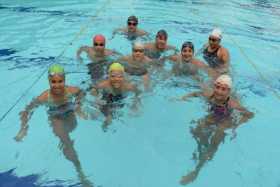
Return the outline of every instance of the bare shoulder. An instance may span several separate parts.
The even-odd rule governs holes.
[[[138,29],[137,32],[138,35],[143,36],[149,34],[147,32],[141,29]]]
[[[98,89],[102,89],[110,87],[109,81],[108,80],[104,80],[100,82],[96,85],[97,90]]]
[[[47,101],[49,96],[49,90],[45,90],[42,94],[41,92],[41,95],[38,96],[37,99],[39,102],[43,102],[42,103]]]
[[[75,94],[76,94],[81,91],[80,88],[72,86],[67,86],[66,88],[68,93]]]
[[[155,44],[151,42],[149,43],[144,44],[144,48],[147,49],[153,49]]]
[[[192,62],[194,62],[192,63],[199,67],[207,67],[207,65],[198,59],[194,58]]]

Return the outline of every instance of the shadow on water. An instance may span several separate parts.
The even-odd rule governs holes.
[[[54,181],[44,182],[44,184],[40,184],[39,179],[42,176],[38,174],[27,175],[29,176],[20,177],[15,175],[14,172],[15,169],[12,169],[1,173],[0,174],[0,187],[48,187],[65,187],[66,185],[63,185],[67,182],[65,181],[57,180]],[[78,184],[74,184],[70,185],[68,185],[66,186],[76,187],[81,186]],[[66,183],[70,184],[69,183],[69,182]]]
[[[91,15],[87,15],[76,13],[71,12],[67,11],[48,10],[40,10],[36,7],[30,7],[12,6],[5,6],[1,4],[0,5],[0,10],[6,10],[14,12],[23,13],[32,13],[45,14],[51,16],[61,16],[78,17],[91,17]]]

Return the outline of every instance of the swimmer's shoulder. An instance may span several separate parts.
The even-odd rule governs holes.
[[[144,46],[145,49],[151,50],[155,48],[155,44],[152,42],[148,42],[150,43],[145,43]]]
[[[81,89],[77,87],[71,86],[66,86],[67,93],[73,94],[77,94],[82,91],[81,90]]]
[[[41,92],[41,96],[40,94],[36,99],[38,102],[43,103],[47,102],[48,100],[50,91],[49,90],[45,90],[42,94]]]
[[[148,32],[145,31],[141,29],[137,29],[137,35],[140,36],[148,35]]]

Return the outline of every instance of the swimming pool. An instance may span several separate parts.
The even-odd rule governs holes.
[[[278,57],[280,45],[279,35],[280,27],[280,7],[278,1],[237,1],[217,2],[213,0],[202,1],[164,0],[156,0],[94,1],[78,0],[64,1],[7,1],[1,0],[0,4],[1,36],[0,40],[1,46],[0,52],[1,92],[0,115],[4,114],[41,74],[44,69],[56,58],[65,65],[67,71],[72,73],[67,78],[67,82],[72,85],[78,85],[89,77],[86,73],[76,73],[86,71],[86,65],[77,65],[75,57],[77,49],[82,45],[91,45],[92,34],[101,33],[110,38],[112,30],[125,24],[128,16],[134,14],[140,18],[140,27],[154,34],[160,29],[165,28],[169,34],[169,43],[179,47],[186,39],[194,42],[196,49],[200,48],[207,40],[208,34],[213,27],[220,26],[224,31],[223,45],[230,50],[235,88],[242,100],[243,104],[255,113],[255,117],[237,130],[237,138],[230,142],[231,130],[213,158],[202,168],[197,179],[188,186],[280,186],[279,176],[280,170],[276,165],[280,155],[278,138],[279,102],[280,86]],[[131,116],[128,111],[121,111],[122,115],[114,121],[108,132],[104,133],[101,128],[101,122],[78,119],[78,126],[71,134],[71,138],[75,141],[74,146],[85,174],[95,186],[114,187],[181,186],[179,180],[196,166],[192,157],[197,145],[189,130],[194,124],[190,121],[199,119],[205,115],[205,102],[194,98],[192,102],[173,102],[168,99],[191,92],[190,88],[178,87],[158,82],[153,91],[143,96],[141,112],[139,116]],[[54,135],[48,123],[48,119],[44,107],[38,108],[30,121],[28,135],[23,142],[17,143],[13,139],[19,128],[19,113],[29,101],[49,86],[46,73],[17,104],[0,123],[1,152],[0,157],[0,186],[79,186],[77,174],[71,163],[64,156],[58,147],[59,141]],[[129,54],[131,49],[129,42],[120,35],[107,43],[107,47],[119,51],[124,54]],[[80,35],[81,28],[88,28]]]

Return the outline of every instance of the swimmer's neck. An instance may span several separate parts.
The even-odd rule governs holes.
[[[220,45],[216,45],[215,47],[211,47],[211,45],[209,45],[208,48],[210,52],[217,50],[219,47],[220,49]]]
[[[221,99],[217,99],[214,95],[213,98],[213,100],[212,101],[216,104],[221,105],[225,104],[225,103],[229,98],[229,96],[226,97]]]

